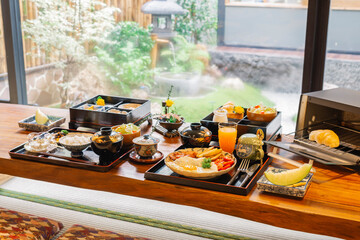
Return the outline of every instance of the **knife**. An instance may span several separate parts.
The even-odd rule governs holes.
[[[247,181],[256,171],[260,165],[261,164],[252,164],[254,165],[250,166],[250,168],[246,170],[246,174],[247,174],[245,178],[241,183],[239,187],[242,187]]]

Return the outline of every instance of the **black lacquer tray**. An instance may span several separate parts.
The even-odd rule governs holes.
[[[147,120],[151,121],[151,105],[150,100],[130,98],[114,96],[98,95],[70,108],[70,116],[69,129],[76,129],[79,127],[84,127],[96,129],[100,129],[102,127],[109,127],[125,123],[133,123],[139,125]],[[127,109],[122,107],[123,104],[139,104],[140,106],[134,109]],[[103,98],[105,102],[105,106],[100,106],[96,105],[96,101],[98,97]],[[122,112],[120,113],[108,112],[114,109]],[[93,110],[88,110],[89,106],[93,108]]]
[[[276,140],[277,136],[281,135],[281,112],[278,111],[276,117],[272,121],[268,122],[251,121],[247,118],[246,113],[242,119],[230,119],[228,120],[237,123],[237,138],[246,133],[252,133],[256,134],[259,128],[264,132],[264,141]],[[208,128],[212,133],[212,141],[218,141],[218,122],[215,122],[212,120],[214,115],[215,114],[211,113],[200,121],[202,125]],[[268,149],[268,146],[265,144],[263,148],[266,153]],[[245,112],[247,110],[245,107]]]
[[[25,143],[21,145],[16,147],[9,151],[9,155],[13,158],[39,162],[57,165],[66,166],[96,171],[102,172],[106,172],[113,168],[121,162],[132,150],[125,149],[120,152],[117,158],[104,161],[100,161],[98,155],[94,153],[90,147],[83,151],[83,156],[79,158],[75,158],[71,157],[71,152],[61,147],[60,146],[50,153],[40,154],[42,153],[33,153],[26,151],[24,147]],[[77,132],[88,133],[90,132],[72,130],[60,128],[53,128],[46,133],[54,133],[58,132],[62,130],[66,130],[70,132]]]
[[[201,180],[184,177],[174,172],[165,165],[165,161],[164,159],[160,161],[155,165],[145,172],[145,177],[146,179],[170,183],[194,187],[211,190],[242,195],[247,195],[252,189],[256,184],[257,180],[259,179],[270,164],[273,159],[265,155],[263,163],[247,181],[243,187],[239,187],[245,178],[247,173],[241,173],[236,181],[232,185],[227,185],[227,184],[235,173],[237,168],[240,164],[242,159],[237,159],[237,164],[233,170],[228,173],[221,176],[217,178],[209,180]],[[254,164],[260,163],[260,161],[251,161],[250,166]],[[185,148],[183,145],[174,151]]]

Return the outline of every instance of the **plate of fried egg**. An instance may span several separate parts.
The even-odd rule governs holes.
[[[166,166],[170,168],[174,172],[180,175],[191,178],[198,179],[212,179],[227,173],[231,171],[235,167],[236,163],[236,159],[233,154],[226,152],[219,148],[209,147],[211,148],[191,148],[181,149],[170,154],[165,158],[165,162]]]

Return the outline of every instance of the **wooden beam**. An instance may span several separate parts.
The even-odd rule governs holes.
[[[324,69],[325,65],[326,53],[327,40],[328,24],[330,8],[330,0],[310,0],[308,7],[307,23],[306,36],[305,51],[304,62],[303,74],[302,89],[302,93],[322,90],[323,86]]]

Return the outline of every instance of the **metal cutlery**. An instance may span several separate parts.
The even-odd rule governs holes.
[[[234,182],[237,178],[240,172],[246,172],[246,171],[248,168],[250,163],[250,159],[243,159],[236,171],[234,175],[232,177],[227,184],[228,185],[230,185],[234,183]]]
[[[247,169],[246,170],[246,174],[247,174],[245,178],[241,183],[239,187],[243,187],[244,185],[251,176],[255,173],[258,168],[259,168],[260,164],[254,164]]]

